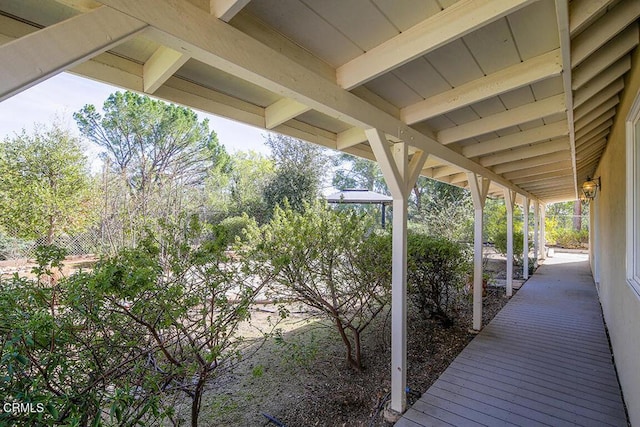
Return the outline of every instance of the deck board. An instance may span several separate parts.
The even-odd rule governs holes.
[[[410,408],[396,425],[400,427],[435,426],[472,426],[476,425],[497,426],[627,426],[627,421],[596,291],[585,256],[557,253],[555,257],[547,260],[525,284],[489,325],[478,334],[423,396]]]

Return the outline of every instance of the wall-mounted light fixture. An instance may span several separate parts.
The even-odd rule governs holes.
[[[591,200],[595,198],[598,189],[601,189],[601,182],[600,177],[592,179],[589,176],[582,186],[582,191],[585,197],[586,198]]]

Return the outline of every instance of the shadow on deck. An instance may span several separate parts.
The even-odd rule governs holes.
[[[544,263],[505,307],[463,351],[424,395],[413,405],[395,425],[399,427],[434,426],[508,426],[512,425],[529,426],[545,425],[554,426],[627,426],[627,420],[607,338],[597,294],[585,255],[558,253]]]

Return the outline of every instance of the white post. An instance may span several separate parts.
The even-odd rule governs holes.
[[[540,208],[540,245],[539,243],[540,251],[540,258],[544,261],[546,258],[546,245],[545,232],[546,228],[545,221],[546,205],[541,203]]]
[[[534,237],[533,235],[534,243],[534,265],[537,264],[538,257],[539,237],[539,201],[536,200],[534,203]]]
[[[530,201],[528,197],[525,196],[523,206],[523,278],[526,280],[529,276],[529,235],[528,237],[529,229],[529,215]]]
[[[414,153],[409,163],[408,154],[408,145],[404,143],[396,143],[391,150],[385,134],[376,129],[369,129],[365,132],[393,197],[392,262],[392,296],[391,319],[391,398],[390,409],[400,414],[406,409],[406,378],[407,366],[406,353],[407,273],[407,236],[408,196],[422,168],[427,157],[426,153],[421,151]]]
[[[473,329],[478,332],[482,327],[482,311],[483,273],[482,265],[483,249],[483,210],[490,183],[488,179],[479,176],[469,171],[467,175],[474,205],[474,271],[473,304]]]
[[[513,260],[514,256],[513,239],[513,213],[516,195],[515,192],[509,189],[504,189],[504,195],[507,217],[507,257],[506,264],[507,268],[506,275],[506,296],[510,298],[513,294]]]

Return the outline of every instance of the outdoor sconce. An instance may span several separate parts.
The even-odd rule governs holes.
[[[583,183],[582,187],[582,191],[586,199],[594,200],[598,189],[601,189],[601,185],[600,176],[596,179],[592,179],[587,176],[587,180]]]

